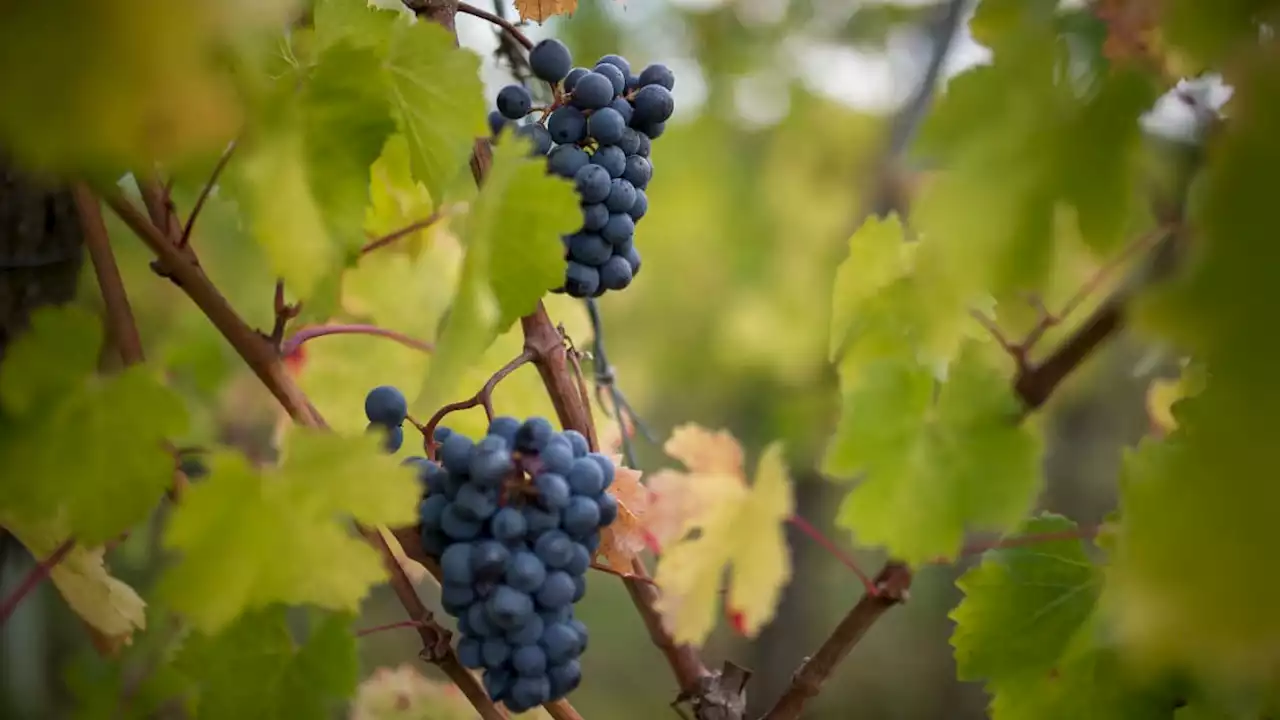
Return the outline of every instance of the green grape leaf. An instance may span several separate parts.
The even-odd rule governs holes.
[[[1163,36],[1169,42],[1203,66],[1219,66],[1231,59],[1242,45],[1257,42],[1260,21],[1275,10],[1276,4],[1271,0],[1233,0],[1217,3],[1205,3],[1198,0],[1166,0],[1160,7]]]
[[[882,220],[875,217],[869,218],[850,239],[848,257],[838,266],[833,294],[833,303],[829,353],[833,361],[839,358],[841,348],[845,347],[852,327],[863,315],[867,304],[874,301],[877,294],[907,273],[910,268],[911,254],[918,245],[905,243],[900,220],[895,215]]]
[[[380,72],[381,60],[374,50],[341,43],[328,48],[320,54],[302,93],[300,100],[309,175],[314,196],[339,244],[350,252],[362,246],[365,240],[363,230],[366,208],[369,203],[370,168],[382,153],[383,147],[395,129]]]
[[[94,371],[102,336],[95,317],[74,305],[55,309],[41,309],[32,316],[32,327],[13,344],[8,361],[0,368],[0,401],[4,428],[0,434],[0,506],[29,520],[60,518],[77,541],[91,547],[112,539],[147,516],[172,482],[175,462],[164,443],[187,430],[187,417],[183,403],[144,366],[133,366],[111,377],[98,377]]]
[[[1274,281],[1280,250],[1273,237],[1275,198],[1260,184],[1280,159],[1280,140],[1273,131],[1280,122],[1280,64],[1271,52],[1241,62],[1234,77],[1233,118],[1216,140],[1204,171],[1204,195],[1191,208],[1197,251],[1194,265],[1153,295],[1137,312],[1139,323],[1175,344],[1205,368],[1205,381],[1199,393],[1176,405],[1177,429],[1162,442],[1148,442],[1125,460],[1114,571],[1107,588],[1117,608],[1119,625],[1132,651],[1146,659],[1269,681],[1278,668],[1274,649],[1280,645],[1280,575],[1258,569],[1271,567],[1280,536],[1273,510],[1280,502],[1280,484],[1274,483],[1274,415],[1280,407],[1280,389],[1272,360],[1280,350],[1277,334],[1266,331],[1280,310],[1280,286]]]
[[[215,634],[197,634],[189,637],[173,662],[177,669],[191,679],[198,690],[197,717],[214,720],[324,720],[333,716],[334,706],[356,690],[359,674],[356,640],[348,615],[332,614],[314,619],[306,642],[299,645],[291,635],[284,607],[275,606],[240,616],[233,624]]]
[[[582,222],[572,183],[547,174],[542,159],[528,157],[529,145],[521,138],[512,138],[495,148],[493,164],[461,231],[466,252],[458,290],[442,330],[428,376],[414,404],[415,412],[429,416],[456,385],[458,379],[482,356],[486,348],[519,317],[533,311],[546,291],[563,283],[564,262],[561,236],[573,232]]]
[[[958,678],[966,681],[1046,674],[1057,662],[1094,610],[1102,585],[1101,570],[1088,558],[1079,539],[1065,539],[988,551],[979,566],[969,570],[956,582],[965,598],[949,615],[956,624],[951,640],[954,649]],[[1064,533],[1075,530],[1075,523],[1059,515],[1043,514],[1024,523],[1018,534]]]
[[[399,231],[432,215],[436,204],[423,185],[414,179],[410,166],[410,155],[407,141],[403,134],[397,133],[388,140],[379,158],[371,168],[371,203],[366,215],[365,231],[372,237],[383,237]],[[429,236],[449,223],[445,218],[424,229],[401,237],[378,254],[402,252],[416,258],[426,245]]]
[[[457,47],[452,34],[434,23],[420,22],[415,23],[401,22],[394,26],[390,35],[385,64],[392,104],[398,114],[399,126],[408,140],[413,174],[425,186],[433,198],[441,198],[445,189],[464,167],[477,137],[487,136],[486,105],[479,75],[480,58],[470,51]]]
[[[372,5],[366,0],[316,0],[313,11],[314,49],[319,53],[338,43],[345,41],[362,48],[382,48],[402,12],[380,8]]]
[[[198,628],[215,633],[244,611],[266,607],[273,603],[310,604],[333,610],[354,610],[372,585],[386,578],[379,554],[354,535],[346,520],[354,519],[367,525],[406,525],[415,521],[419,489],[411,471],[380,451],[378,440],[368,434],[347,438],[293,426],[289,432],[285,457],[278,468],[261,472],[249,466],[241,455],[226,451],[210,454],[210,480],[192,487],[174,513],[164,537],[165,546],[182,552],[183,560],[169,569],[161,582],[161,593]]]
[[[980,566],[970,569],[957,582],[965,597],[950,615],[956,624],[952,640],[959,679],[984,681],[992,695],[991,714],[992,720],[1074,720],[1081,718],[1116,720],[1168,718],[1174,699],[1172,687],[1163,682],[1133,678],[1104,639],[1097,614],[1103,574],[1086,553],[1080,540],[1059,539],[987,551]],[[1077,528],[1069,519],[1044,513],[1025,522],[1018,534],[1067,533]]]
[[[885,545],[893,555],[916,565],[959,551],[967,528],[1006,529],[1026,515],[1041,486],[1041,444],[1036,434],[1019,423],[1020,403],[1011,391],[1009,378],[989,364],[980,344],[969,340],[949,370],[949,376],[934,402],[935,375],[929,368],[898,358],[871,363],[844,396],[841,418],[827,455],[827,467],[861,470],[867,477],[850,493],[839,510],[838,522],[856,533],[862,543]]]

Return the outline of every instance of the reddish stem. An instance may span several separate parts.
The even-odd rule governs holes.
[[[965,557],[982,554],[990,550],[1006,549],[1057,541],[1070,540],[1081,540],[1094,538],[1100,530],[1100,526],[1091,526],[1069,530],[1038,533],[989,541],[978,541],[966,544],[959,553],[959,557]],[[938,564],[949,564],[953,560],[946,558],[938,558],[931,562]]]
[[[836,546],[834,542],[825,537],[819,530],[802,517],[793,514],[786,520],[792,525],[817,543],[856,574],[868,595],[874,595],[878,592],[874,581],[859,566],[851,557]]]
[[[14,590],[0,605],[0,626],[4,625],[22,601],[50,575],[52,571],[69,553],[75,546],[75,539],[67,539],[53,553],[38,563],[27,574]]]
[[[376,633],[389,630],[405,628],[419,628],[424,627],[423,623],[419,621],[411,619],[375,626],[357,631],[356,637],[364,637]]]
[[[368,324],[335,324],[302,328],[283,343],[281,349],[281,354],[286,357],[295,353],[305,342],[318,337],[343,334],[360,334],[388,338],[408,347],[427,353],[434,352],[434,346],[430,343],[418,340],[398,332]]]

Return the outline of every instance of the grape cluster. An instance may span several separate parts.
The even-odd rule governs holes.
[[[652,177],[651,142],[661,136],[674,109],[674,73],[663,64],[650,65],[636,76],[627,60],[617,55],[602,56],[592,69],[575,67],[567,47],[556,39],[540,41],[528,54],[532,74],[554,86],[554,100],[535,122],[528,118],[534,110],[531,92],[521,84],[508,85],[499,92],[488,122],[495,137],[519,120],[513,132],[531,139],[536,154],[547,156],[548,172],[574,181],[581,205],[583,223],[577,232],[563,237],[567,264],[564,285],[557,290],[581,299],[627,288],[641,268],[641,258],[634,241],[636,224],[646,213],[649,205],[645,191]]]
[[[392,386],[378,386],[368,393],[365,400],[365,411],[369,424],[366,431],[384,433],[383,449],[389,453],[395,453],[401,448],[404,438],[403,425],[408,413],[407,400],[400,390]]]
[[[460,636],[456,652],[464,666],[483,670],[484,685],[492,700],[503,702],[512,712],[523,712],[571,693],[581,681],[579,658],[587,647],[588,629],[574,616],[573,605],[585,595],[585,576],[601,541],[600,530],[613,522],[618,512],[617,500],[608,491],[616,470],[610,458],[590,451],[585,437],[574,431],[556,432],[548,420],[536,417],[523,422],[504,416],[493,419],[485,437],[476,442],[443,426],[433,431],[439,462],[423,457],[408,457],[403,463],[414,466],[425,491],[420,507],[423,549],[440,562],[443,608],[457,620]],[[374,388],[365,402],[378,408],[388,394],[384,388]]]

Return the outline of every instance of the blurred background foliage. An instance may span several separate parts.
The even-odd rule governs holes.
[[[646,270],[632,287],[602,300],[609,352],[623,388],[660,440],[683,421],[730,429],[751,452],[776,439],[787,440],[796,474],[799,513],[849,548],[852,540],[831,527],[836,502],[846,489],[811,472],[835,417],[837,390],[826,357],[830,291],[836,267],[881,178],[879,160],[896,108],[918,87],[948,3],[833,0],[582,0],[573,15],[527,31],[562,38],[580,59],[619,52],[638,65],[661,60],[677,71],[677,113],[661,143],[655,144],[649,215],[639,232]],[[982,689],[955,681],[946,612],[958,599],[954,567],[923,569],[907,606],[877,625],[805,715],[816,720],[985,717]],[[197,408],[191,444],[227,442],[266,462],[280,417],[275,406],[204,319],[173,286],[150,273],[147,252],[120,225],[110,226],[150,358],[165,364]],[[1143,392],[1154,368],[1148,350],[1127,339],[1114,345],[1075,377],[1043,417],[1049,436],[1047,507],[1085,523],[1097,522],[1111,506],[1121,449],[1146,431]],[[71,717],[77,701],[122,678],[110,676],[51,587],[43,587],[0,632],[0,718]],[[862,591],[856,577],[798,534],[791,538],[796,571],[776,619],[759,639],[747,643],[723,627],[707,646],[709,665],[728,657],[756,671],[749,692],[753,715],[771,704],[803,657],[811,652]],[[579,614],[593,631],[582,687],[571,699],[588,719],[635,720],[668,717],[676,688],[616,578],[595,576]],[[343,277],[337,318],[351,323],[374,317],[381,326],[431,340],[447,303],[460,251],[444,223],[415,241],[421,252],[374,254]],[[368,386],[394,382],[414,396],[430,358],[402,345],[361,336],[332,336],[309,343],[300,380],[321,411],[342,431],[362,430],[359,400]],[[215,195],[205,209],[194,237],[207,271],[253,325],[270,328],[273,276],[230,204]],[[433,201],[394,181],[404,170],[391,146],[373,172],[390,179],[385,196],[376,195],[366,228],[383,233],[429,214]],[[145,588],[161,556],[154,531],[135,533],[112,554],[112,567],[124,580]],[[489,97],[511,77],[491,27],[473,17],[458,18],[461,42],[482,55]],[[360,641],[365,671],[414,661],[417,636],[405,631],[374,634]],[[551,414],[533,368],[523,368],[501,387],[495,399],[500,412]],[[1084,63],[1101,63],[1102,30],[1086,9],[1078,9],[1061,27]],[[454,395],[462,399],[520,349],[518,332],[501,337]],[[548,307],[579,347],[589,348],[590,328],[580,304],[555,296]],[[986,58],[986,50],[962,27],[943,74],[947,77]],[[402,611],[388,590],[370,597],[359,623],[369,626],[399,620]],[[176,177],[175,199],[179,208],[190,208],[211,162]],[[156,667],[154,643],[143,637],[131,651],[123,680]],[[7,591],[31,563],[24,552],[8,543],[0,591]],[[1093,268],[1076,245],[1059,282],[1069,290]],[[904,193],[931,173],[925,157],[894,169]],[[660,448],[639,442],[642,468],[662,466]],[[474,430],[483,419],[478,410],[450,424]],[[86,266],[84,301],[96,303],[96,287]],[[155,607],[150,637],[165,633],[164,615]],[[882,558],[861,550],[854,555],[870,568]]]

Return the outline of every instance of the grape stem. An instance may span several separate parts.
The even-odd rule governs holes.
[[[488,419],[493,421],[495,414],[492,402],[492,394],[500,382],[516,370],[534,360],[533,354],[527,349],[507,363],[492,375],[476,393],[467,399],[447,404],[436,411],[421,429],[424,439],[424,444],[428,449],[427,455],[433,459],[435,455],[433,438],[435,429],[447,414],[482,405]]]
[[[171,227],[166,233],[113,188],[103,193],[103,199],[157,257],[158,263],[216,327],[295,422],[312,428],[327,429],[327,424],[286,370],[275,347],[245,322],[199,267],[189,246],[180,249],[174,241],[180,237],[181,228]],[[411,620],[421,624],[416,627],[422,643],[421,658],[437,665],[461,690],[484,720],[506,720],[506,716],[489,697],[479,680],[462,665],[449,645],[451,633],[435,622],[380,530],[356,524],[362,536],[382,557],[392,589]]]
[[[495,14],[464,2],[458,2],[457,7],[458,12],[479,18],[497,26],[518,42],[527,51],[531,50],[534,45],[524,33],[511,22]]]
[[[183,228],[181,237],[176,245],[180,248],[184,248],[188,245],[194,225],[207,200],[216,184],[218,179],[228,164],[237,146],[237,141],[232,141],[228,145],[215,165],[208,179],[202,189]]]
[[[359,630],[356,634],[357,637],[363,637],[380,632],[404,628],[416,628],[420,627],[420,623],[415,620],[406,620],[375,626]]]
[[[74,549],[76,543],[73,538],[66,540],[53,551],[49,556],[38,562],[26,575],[17,586],[0,604],[0,626],[4,625],[24,599],[34,591],[51,573],[54,568]]]
[[[407,347],[426,353],[434,352],[433,344],[419,340],[393,330],[367,324],[334,324],[303,327],[282,343],[280,353],[283,357],[293,355],[307,342],[316,338],[334,335],[349,334],[366,335],[387,338]]]
[[[815,527],[801,516],[793,515],[787,518],[787,522],[810,538],[852,571],[860,580],[867,594],[875,594],[878,590],[874,581],[849,555],[845,553],[832,541],[826,537]]]
[[[372,240],[360,249],[361,255],[367,254],[393,243],[402,238],[429,227],[450,214],[451,210],[446,207],[433,212],[426,218],[415,222],[381,237]]]
[[[653,579],[646,576],[641,576],[618,570],[603,564],[592,562],[589,568],[627,580],[633,580],[650,584],[657,588],[656,582]]]

